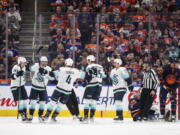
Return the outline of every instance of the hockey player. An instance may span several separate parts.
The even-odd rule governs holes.
[[[55,72],[55,75],[58,80],[58,83],[51,97],[51,100],[47,109],[45,116],[43,117],[45,122],[46,121],[47,121],[51,113],[53,112],[51,120],[54,122],[58,121],[55,119],[61,110],[61,106],[66,104],[72,92],[74,82],[75,82],[77,78],[83,78],[83,73],[78,70],[74,68],[72,68],[73,64],[73,60],[70,58],[69,58],[65,60],[65,67],[62,67],[58,70],[60,71]],[[54,109],[55,105],[56,107],[54,111]]]
[[[66,104],[66,105],[68,109],[72,115],[73,116],[73,120],[79,119],[80,121],[82,118],[80,115],[79,111],[79,107],[76,94],[75,93],[73,88],[72,91],[71,95],[70,95],[68,100]]]
[[[47,98],[47,92],[46,87],[48,83],[49,78],[49,74],[50,74],[52,69],[48,66],[47,67],[48,61],[48,60],[46,56],[42,56],[39,61],[39,63],[35,63],[34,65],[30,67],[30,71],[33,73],[32,82],[32,86],[30,94],[30,107],[29,114],[30,112],[29,121],[32,121],[35,108],[37,100],[39,100],[39,109],[38,114],[40,122],[42,121],[42,117],[44,110],[45,106],[45,102]]]
[[[165,119],[165,108],[167,96],[168,94],[171,102],[171,116],[170,121],[175,121],[176,119],[176,110],[177,100],[176,102],[177,94],[176,90],[179,86],[180,76],[180,69],[177,69],[179,68],[175,66],[177,66],[174,61],[170,64],[169,64],[164,67],[163,68],[162,75],[163,83],[161,84],[160,93],[160,110],[161,116],[160,114],[160,119]]]
[[[17,62],[19,63],[15,65],[12,69],[11,81],[11,85],[10,85],[14,100],[18,102],[18,112],[21,116],[22,117],[22,121],[26,121],[27,119],[27,100],[28,98],[26,90],[24,86],[26,82],[25,76],[26,68],[26,58],[24,57],[19,57]]]
[[[113,69],[112,70],[110,74],[110,78],[112,79],[113,85],[113,90],[115,103],[116,111],[116,117],[113,119],[116,121],[123,120],[123,112],[122,101],[124,96],[127,91],[127,86],[131,92],[133,89],[131,77],[130,77],[128,72],[125,67],[120,66],[122,65],[122,60],[120,59],[116,59],[115,58],[114,63],[115,68]]]
[[[129,103],[128,107],[131,113],[131,115],[133,119],[133,121],[137,121],[139,116],[140,108],[140,102],[139,101],[140,97],[140,93],[138,92],[134,93],[133,92],[132,99],[131,97]]]
[[[93,122],[96,109],[96,102],[97,100],[98,102],[102,87],[102,78],[106,77],[105,72],[104,74],[103,67],[101,65],[93,63],[95,62],[95,57],[93,55],[89,55],[88,57],[87,55],[87,60],[88,66],[86,67],[86,71],[85,80],[87,83],[86,88],[84,94],[84,117],[82,121],[85,123],[88,123],[88,115],[90,110],[90,121]]]

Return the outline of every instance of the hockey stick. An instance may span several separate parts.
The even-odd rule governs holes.
[[[110,80],[110,78],[108,76],[108,82],[106,83],[108,83],[107,87],[106,100],[107,98],[105,105],[105,113],[107,111],[107,107],[109,99],[109,94],[110,82],[109,78]],[[102,116],[103,118],[103,115]]]
[[[107,110],[107,106],[109,97],[109,84],[110,86],[109,82],[110,82],[108,77],[108,83],[106,96],[107,100],[106,101],[105,108],[105,112]]]
[[[21,75],[20,78],[18,90],[18,103],[17,101],[18,105],[17,103],[18,107],[17,114],[17,119],[19,119],[19,106],[20,98],[21,86]],[[20,64],[20,71],[22,71],[22,68]]]

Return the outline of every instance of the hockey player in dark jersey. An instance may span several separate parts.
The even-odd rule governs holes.
[[[167,96],[167,94],[170,99],[171,103],[171,117],[169,121],[175,121],[176,119],[176,107],[177,103],[176,99],[177,97],[177,93],[176,91],[179,85],[180,75],[180,69],[178,69],[177,64],[173,61],[172,63],[164,66],[162,72],[161,71],[162,82],[160,92],[160,110],[161,116],[160,114],[160,119],[164,119],[165,117],[165,109]]]
[[[98,64],[95,64],[95,57],[93,55],[89,55],[87,58],[88,67],[87,65],[86,70],[85,80],[87,83],[84,94],[83,98],[84,100],[84,117],[82,121],[84,123],[88,123],[89,119],[92,123],[94,121],[94,117],[96,109],[96,102],[97,100],[98,102],[101,91],[102,85],[102,79],[107,76],[105,74],[102,66]],[[89,116],[89,111],[90,113],[90,118],[88,118]]]
[[[140,94],[137,92],[133,94],[132,97],[129,102],[129,106],[128,107],[131,113],[131,115],[133,119],[133,121],[137,121],[139,116],[140,108],[140,99],[139,101]]]

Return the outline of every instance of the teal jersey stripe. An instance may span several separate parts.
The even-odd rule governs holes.
[[[57,91],[64,94],[68,94],[68,95],[72,93],[71,91],[67,92],[63,91],[64,90],[54,89]]]
[[[119,90],[113,91],[113,93],[122,92],[126,92],[128,90],[124,89]]]
[[[95,83],[97,84],[89,84],[85,87],[91,87],[102,86],[102,84]]]
[[[11,91],[17,90],[17,88],[11,88]]]
[[[32,88],[36,90],[41,91],[45,90],[45,88],[39,88],[32,86]]]

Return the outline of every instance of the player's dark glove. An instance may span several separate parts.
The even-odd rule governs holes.
[[[73,86],[76,88],[78,88],[78,82],[74,82]]]
[[[48,73],[48,71],[43,68],[40,67],[39,69],[39,73],[42,75],[44,75]]]
[[[130,85],[132,86],[128,86],[129,91],[133,91],[134,87],[135,86]]]
[[[26,69],[28,71],[30,71],[30,67],[31,67],[33,63],[31,59],[30,61],[27,62]]]
[[[50,77],[55,77],[55,75],[53,71],[52,70],[49,74]]]
[[[83,81],[82,84],[83,87],[86,87],[87,83],[87,81]]]
[[[17,72],[17,77],[22,76],[23,76],[24,72],[23,70]]]

